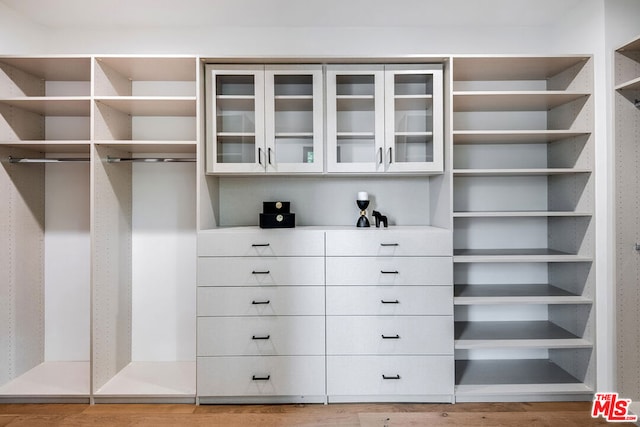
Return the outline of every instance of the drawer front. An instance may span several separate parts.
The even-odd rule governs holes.
[[[439,394],[452,394],[454,385],[454,361],[453,356],[327,356],[327,392],[328,396],[363,395],[416,395]]]
[[[453,316],[404,316],[400,317],[386,316],[328,316],[327,321],[327,354],[338,355],[347,355],[422,354],[453,354],[453,341],[454,327]]]
[[[274,286],[248,287],[197,287],[197,316],[291,316],[300,315],[325,315],[325,286]]]
[[[197,280],[198,286],[258,286],[281,285],[324,285],[324,257],[248,257],[244,258],[240,257],[200,257],[197,261]]]
[[[199,396],[282,396],[301,395],[316,396],[325,394],[325,356],[262,356],[260,357],[197,357],[197,392]]]
[[[452,256],[452,235],[450,231],[436,228],[417,228],[409,230],[378,229],[326,231],[326,256]]]
[[[255,229],[237,230],[216,230],[199,232],[197,242],[199,256],[324,256],[324,232],[317,230],[283,229]]]
[[[258,355],[323,355],[325,351],[325,316],[264,316],[262,317],[198,317],[197,322],[197,356],[235,356]]]
[[[328,286],[335,285],[453,285],[453,264],[452,257],[327,257],[326,262],[326,282]]]
[[[326,308],[327,315],[453,315],[453,286],[331,286],[326,288],[326,297],[327,301]]]

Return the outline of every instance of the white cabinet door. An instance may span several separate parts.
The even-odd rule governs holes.
[[[384,69],[381,65],[360,66],[327,66],[327,172],[360,172],[375,173],[384,171]]]
[[[321,65],[293,65],[289,66],[266,66],[265,78],[266,172],[271,173],[322,173],[324,168],[323,151],[323,74]]]
[[[432,66],[385,66],[385,170],[389,172],[443,172],[443,90],[442,69],[440,65]]]
[[[234,66],[208,65],[206,86],[207,94],[206,124],[207,134],[207,173],[252,173],[265,171],[266,155],[264,151],[265,142],[264,129],[264,66],[247,66],[241,69]]]

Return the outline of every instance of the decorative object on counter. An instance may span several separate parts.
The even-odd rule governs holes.
[[[386,229],[388,226],[388,220],[386,215],[382,215],[379,211],[373,210],[372,215],[375,219],[375,225],[378,229],[380,226],[381,222]]]
[[[358,218],[356,226],[359,227],[370,227],[370,223],[366,215],[366,209],[369,204],[369,198],[367,192],[358,192],[356,204],[360,209],[360,217]]]
[[[259,224],[260,228],[291,228],[295,227],[295,214],[290,212],[290,202],[284,202],[279,201],[275,202],[263,202],[263,212],[259,216]]]

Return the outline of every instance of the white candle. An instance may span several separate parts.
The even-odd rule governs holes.
[[[367,192],[360,191],[362,192],[358,192],[357,200],[369,200],[369,197]]]

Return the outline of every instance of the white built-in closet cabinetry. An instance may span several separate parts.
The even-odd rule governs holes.
[[[486,56],[428,57],[374,62],[365,58],[358,64],[304,59],[297,65],[189,57],[112,56],[0,57],[0,266],[0,369],[0,400],[127,402],[141,401],[214,402],[453,401],[590,399],[595,388],[594,239],[592,58],[585,56],[540,57]],[[289,200],[298,225],[292,230],[262,230],[257,227],[263,201]],[[389,216],[389,229],[356,229],[358,191],[368,191],[373,209]]]
[[[617,344],[617,392],[633,400],[632,409],[635,414],[639,413],[640,387],[638,349],[640,342],[638,332],[640,321],[640,312],[637,307],[639,293],[638,282],[640,275],[640,240],[638,224],[638,203],[640,203],[639,167],[640,161],[640,36],[615,50],[614,56],[615,76],[615,121],[615,149],[616,197],[615,201],[616,223],[616,308]]]

